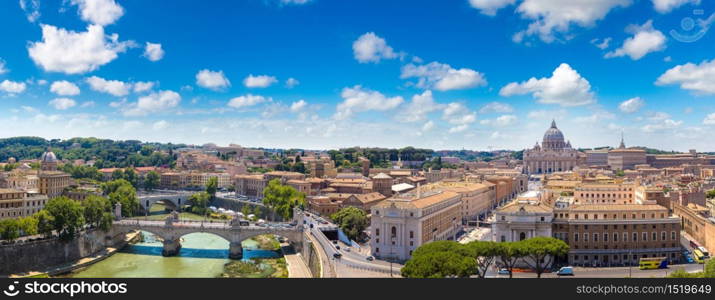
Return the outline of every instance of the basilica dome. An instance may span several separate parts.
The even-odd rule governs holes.
[[[563,149],[566,145],[563,133],[557,128],[555,121],[552,121],[551,127],[546,131],[543,138],[542,147],[546,149]]]
[[[51,151],[47,150],[49,151],[43,153],[41,157],[41,162],[48,163],[52,163],[57,161],[56,155]]]

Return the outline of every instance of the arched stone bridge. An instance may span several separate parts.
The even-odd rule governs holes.
[[[149,208],[156,203],[162,201],[167,203],[172,204],[174,209],[178,209],[183,205],[187,204],[189,199],[193,193],[192,192],[178,191],[166,191],[168,192],[163,192],[147,194],[139,194],[137,198],[139,199],[140,205],[144,211],[148,211]]]
[[[178,219],[176,214],[170,216],[164,221],[133,220],[127,219],[114,222],[112,228],[112,236],[138,230],[146,231],[154,234],[163,240],[163,247],[162,256],[172,256],[177,254],[181,248],[180,238],[184,235],[201,232],[214,234],[225,239],[230,242],[229,255],[231,259],[241,259],[243,250],[240,242],[255,236],[266,234],[273,234],[287,238],[298,252],[302,252],[304,239],[302,213],[294,218],[294,226],[287,223],[271,223],[263,225],[252,224],[235,219],[228,223],[214,223],[198,221],[183,221]]]

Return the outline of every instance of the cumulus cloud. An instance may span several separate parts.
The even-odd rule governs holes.
[[[514,111],[514,108],[510,105],[506,103],[498,102],[490,102],[482,107],[479,111],[481,114],[496,113],[510,113]]]
[[[443,111],[442,118],[450,124],[454,126],[449,129],[449,133],[457,133],[462,132],[468,129],[469,125],[477,121],[477,117],[476,113],[469,110],[464,104],[456,102],[451,103],[447,104]]]
[[[120,42],[118,34],[106,35],[102,26],[89,25],[86,32],[70,31],[50,25],[42,25],[42,41],[30,43],[28,49],[29,55],[36,65],[49,72],[60,72],[68,74],[80,74],[93,71],[117,58],[119,53],[125,52],[127,48],[133,46],[134,42]]]
[[[124,111],[124,115],[129,116],[145,116],[152,113],[166,112],[165,111],[178,106],[181,100],[181,95],[173,91],[168,90],[164,91],[154,92],[148,95],[140,97],[136,103],[132,103],[128,105],[129,107]]]
[[[683,123],[683,121],[678,121],[670,119],[666,119],[659,122],[654,123],[645,125],[641,128],[642,131],[648,133],[658,132],[676,128],[680,127]]]
[[[68,98],[57,98],[50,101],[49,104],[58,110],[65,110],[70,108],[76,106],[76,101],[72,99]]]
[[[527,81],[519,83],[513,82],[503,87],[500,91],[500,95],[507,97],[515,95],[531,94],[539,103],[550,104],[558,104],[562,106],[578,106],[590,104],[595,102],[595,98],[594,94],[591,90],[591,86],[589,82],[567,64],[564,63],[554,70],[551,77],[547,78],[532,78]]]
[[[703,124],[706,125],[715,125],[715,113],[711,113],[710,115],[709,113],[703,121]]]
[[[444,91],[466,89],[481,86],[485,86],[487,82],[484,74],[468,68],[454,69],[450,65],[437,62],[433,62],[425,65],[416,65],[411,63],[402,67],[401,79],[414,78],[418,78],[417,87],[428,89],[433,88],[440,91]]]
[[[626,31],[632,33],[633,36],[625,40],[622,47],[610,52],[606,53],[604,57],[608,58],[628,56],[633,60],[638,60],[650,53],[664,50],[666,47],[666,38],[664,34],[653,27],[651,19],[642,25],[630,25]]]
[[[291,77],[286,80],[285,84],[287,88],[292,88],[300,84],[300,82],[296,79]]]
[[[496,127],[506,127],[512,125],[516,123],[518,119],[515,115],[502,115],[494,119],[487,119],[480,121],[481,126],[482,125],[488,125]]]
[[[652,0],[654,7],[656,11],[663,14],[668,13],[677,8],[684,5],[689,3],[693,4],[698,5],[700,4],[701,0]]]
[[[304,100],[302,99],[298,101],[292,103],[290,107],[291,112],[295,113],[300,112],[307,107],[308,103]]]
[[[427,119],[427,115],[432,112],[442,109],[443,105],[436,103],[434,100],[432,92],[428,90],[420,94],[414,95],[411,100],[396,116],[397,120],[404,122],[421,122]]]
[[[258,95],[247,94],[242,96],[236,97],[232,99],[228,102],[228,107],[239,108],[243,108],[253,106],[265,102],[269,102],[273,99],[268,98]]]
[[[161,130],[166,128],[170,125],[169,124],[168,122],[164,120],[162,120],[155,122],[152,126],[153,130]]]
[[[231,85],[229,80],[224,75],[223,71],[213,71],[206,69],[199,71],[196,75],[196,82],[199,86],[213,90],[220,90],[227,87]]]
[[[154,87],[155,83],[153,82],[137,82],[133,84],[133,91],[136,93],[140,93],[151,90]]]
[[[384,59],[393,59],[399,56],[386,42],[384,39],[378,36],[373,32],[368,32],[359,37],[356,41],[353,42],[353,50],[355,59],[361,63],[377,63]]]
[[[715,94],[715,60],[705,61],[699,64],[688,63],[683,65],[676,66],[668,70],[657,79],[656,85],[666,85],[679,84],[681,89],[688,90],[700,94]]]
[[[27,86],[24,82],[18,82],[7,80],[3,80],[5,81],[0,82],[0,91],[2,91],[6,93],[11,95],[23,93],[26,90]]]
[[[245,78],[243,82],[246,87],[251,88],[265,88],[279,81],[274,76],[262,75],[255,76],[251,74]]]
[[[89,84],[91,89],[95,91],[109,94],[118,97],[120,97],[128,95],[132,87],[130,83],[125,82],[116,80],[108,80],[95,76],[93,76],[85,79],[85,81]]]
[[[634,113],[638,111],[645,105],[645,101],[641,98],[640,97],[636,97],[627,100],[621,103],[620,102],[619,109],[620,111],[626,113]]]
[[[143,54],[144,57],[153,62],[159,61],[160,60],[164,57],[165,53],[163,49],[162,50],[162,45],[158,43],[153,43],[147,42],[145,46],[145,50]]]
[[[50,87],[50,91],[58,95],[63,96],[75,96],[80,94],[80,90],[78,86],[68,81],[63,80],[61,81],[54,81]]]
[[[379,92],[370,90],[358,85],[351,87],[347,87],[342,90],[341,95],[343,101],[337,105],[336,111],[334,118],[338,120],[343,120],[349,118],[355,113],[367,111],[387,111],[395,108],[404,102],[403,98],[399,96],[389,98]]]
[[[589,27],[594,25],[596,21],[603,19],[612,9],[619,7],[628,7],[632,2],[632,0],[588,0],[584,1],[562,0],[525,0],[518,6],[517,11],[523,18],[533,20],[526,29],[515,34],[513,38],[514,42],[522,42],[526,36],[538,36],[543,42],[552,42],[560,35],[568,34],[571,29],[572,25],[583,27]]]
[[[103,26],[109,25],[115,23],[118,19],[122,17],[124,13],[124,9],[113,0],[71,0],[71,4],[79,6],[79,12],[81,19],[87,22],[98,25]]]
[[[479,10],[482,14],[490,16],[495,16],[498,10],[507,6],[512,5],[517,1],[515,0],[469,0],[469,4],[474,8]]]
[[[19,3],[21,8],[26,14],[27,20],[32,23],[36,22],[39,18],[41,15],[39,11],[40,7],[40,0],[20,0]]]

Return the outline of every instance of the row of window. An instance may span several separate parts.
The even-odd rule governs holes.
[[[646,213],[640,213],[640,219],[645,219],[649,215],[651,219],[655,219],[657,215],[661,219],[666,218],[666,213],[660,213],[658,214],[654,213],[650,213],[650,215]],[[584,220],[588,220],[590,215],[594,220],[599,219],[599,214],[588,214],[586,213],[582,214],[574,213],[574,219],[579,219],[582,215]],[[570,217],[568,213],[560,213],[559,215],[555,214],[555,217],[566,218]],[[630,213],[630,219],[637,219],[638,215],[635,213]],[[628,214],[623,212],[621,219],[628,219]],[[602,214],[602,219],[609,219],[609,214]],[[611,219],[618,219],[618,214],[612,214]]]
[[[580,236],[583,242],[589,242],[589,233],[574,233],[573,237],[575,242],[580,242]],[[608,233],[603,233],[603,235],[599,235],[599,233],[592,233],[593,242],[599,242],[599,237],[602,237],[603,242],[608,242],[610,234]],[[630,241],[635,242],[639,241],[639,236],[638,232],[632,232],[631,239]],[[642,232],[640,241],[647,242],[649,238],[648,232]],[[629,242],[629,232],[622,232],[622,242]],[[668,236],[666,231],[662,231],[660,235],[660,241],[666,241]],[[653,231],[650,235],[651,241],[658,241],[658,233]],[[619,233],[616,232],[612,234],[612,242],[619,242]],[[675,231],[671,231],[670,240],[674,241],[677,240],[677,234]],[[554,233],[554,237],[565,239],[566,235],[565,233]]]

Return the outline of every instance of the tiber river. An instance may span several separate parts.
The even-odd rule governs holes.
[[[224,264],[229,262],[228,256],[229,242],[218,236],[206,233],[195,233],[182,236],[182,248],[177,256],[169,257],[162,257],[162,243],[156,239],[152,233],[142,232],[144,237],[143,242],[127,246],[107,259],[92,265],[85,269],[69,275],[76,278],[131,278],[135,277],[146,278],[187,278],[191,277],[206,278],[218,277],[223,271]],[[243,250],[243,260],[248,260],[252,258],[273,258],[279,256],[277,252],[257,249],[258,243],[250,239],[242,242]]]

